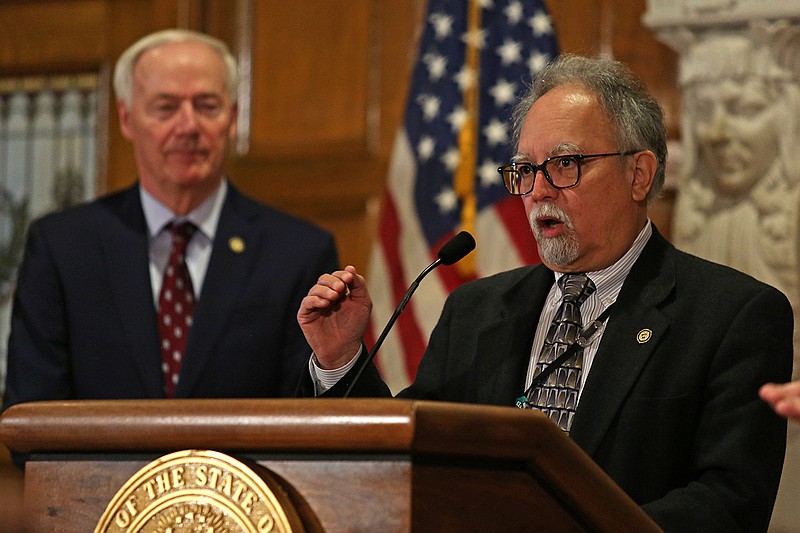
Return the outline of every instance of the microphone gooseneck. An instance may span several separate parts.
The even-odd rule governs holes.
[[[477,247],[475,239],[469,232],[461,231],[442,246],[437,254],[437,259],[425,268],[417,277],[408,289],[367,356],[361,364],[344,394],[344,399],[349,396],[354,386],[367,366],[374,358],[378,350],[401,313],[424,277],[441,264],[448,266],[457,262]]]

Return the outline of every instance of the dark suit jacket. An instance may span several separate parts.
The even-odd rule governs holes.
[[[778,291],[737,271],[679,252],[655,232],[625,282],[609,320],[583,390],[570,435],[655,521],[668,531],[766,531],[784,458],[786,424],[759,399],[756,391],[763,382],[789,380],[792,362],[792,310],[786,298]],[[551,271],[541,266],[521,268],[467,284],[450,294],[412,386],[400,393],[401,397],[511,406],[523,391],[535,326],[554,277]],[[372,366],[355,386],[353,396],[385,395],[387,391]],[[350,374],[329,392],[335,395],[349,384]],[[652,332],[645,343],[637,340],[644,329]]]
[[[30,400],[72,399],[163,398],[159,338],[148,264],[148,236],[138,188],[134,187],[66,211],[46,216],[31,225],[14,300],[4,407]],[[321,229],[250,200],[230,185],[222,210],[202,292],[197,303],[176,394],[177,398],[268,397],[294,396],[301,371],[306,371],[310,351],[295,318],[301,300],[320,275],[339,267],[333,238]],[[237,254],[228,243],[235,236],[244,241],[245,249]]]

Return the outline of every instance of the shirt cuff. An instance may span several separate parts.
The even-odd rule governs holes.
[[[316,356],[313,352],[309,362],[309,371],[315,390],[315,396],[319,396],[331,388],[353,368],[361,355],[363,350],[363,344],[356,355],[345,365],[339,368],[330,370],[322,369],[318,364]]]

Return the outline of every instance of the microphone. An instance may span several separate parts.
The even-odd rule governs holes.
[[[474,237],[468,231],[461,231],[442,246],[437,254],[437,259],[425,268],[411,284],[372,348],[367,357],[362,363],[343,396],[343,398],[347,398],[358,380],[365,369],[374,358],[378,350],[401,313],[424,277],[441,264],[448,266],[458,262],[477,247]]]

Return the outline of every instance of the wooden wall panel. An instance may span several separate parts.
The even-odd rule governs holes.
[[[380,0],[356,0],[346,3],[325,0],[291,3],[275,0],[243,0],[238,3],[252,1],[252,105],[250,150],[244,155],[231,158],[230,178],[247,193],[289,212],[313,221],[335,233],[343,263],[352,263],[364,271],[376,226],[377,205],[383,193],[387,165],[395,133],[401,123],[411,69],[415,58],[415,38],[425,6],[425,0],[395,0],[390,5]],[[233,43],[238,42],[237,33],[247,29],[229,24],[236,16],[230,13],[232,3],[212,2],[207,13],[207,30]]]
[[[283,0],[256,0],[253,11],[255,24],[252,39],[253,80],[250,155],[257,157],[279,158],[288,156],[300,159],[349,155],[367,156],[368,138],[376,132],[370,130],[367,119],[371,102],[370,98],[371,54],[379,52],[371,46],[375,6],[373,0],[350,0],[346,2],[331,2],[327,0],[306,0],[302,2],[287,2]]]
[[[589,55],[595,55],[600,53],[601,43],[601,28],[602,0],[571,0],[566,2],[562,0],[544,0],[556,30],[561,51]]]
[[[0,2],[0,70],[15,73],[51,71],[59,72],[95,66],[104,60],[106,53],[106,42],[103,30],[109,19],[109,6],[106,0],[75,0],[71,1]]]
[[[678,138],[680,134],[680,116],[681,100],[677,82],[678,57],[676,52],[658,40],[650,29],[642,25],[641,19],[646,9],[646,0],[631,0],[624,3],[615,3],[616,7],[611,22],[611,35],[614,57],[629,65],[631,69],[644,79],[664,110],[669,138]]]

